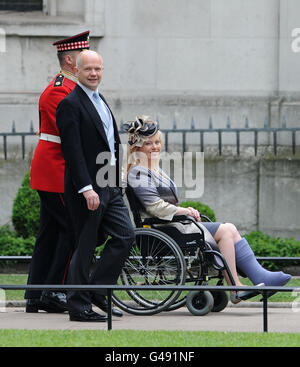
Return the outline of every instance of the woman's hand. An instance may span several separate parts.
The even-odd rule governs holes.
[[[186,208],[188,209],[190,213],[189,215],[195,218],[197,222],[200,222],[201,220],[200,213],[198,212],[199,211],[191,207]]]
[[[202,221],[201,220],[200,213],[195,209],[191,207],[186,208],[178,207],[176,214],[179,215],[185,215],[193,217],[198,222]]]

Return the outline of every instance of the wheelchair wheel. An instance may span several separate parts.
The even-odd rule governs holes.
[[[228,297],[227,293],[224,291],[210,291],[213,297],[214,301],[214,303],[213,307],[211,311],[214,312],[219,312],[226,308],[227,305],[229,300]]]
[[[188,309],[193,315],[198,316],[203,316],[210,312],[212,310],[214,302],[214,299],[212,295],[209,291],[192,291],[187,295],[186,300],[186,305]]]
[[[185,285],[186,264],[181,250],[174,240],[165,234],[156,229],[138,228],[135,231],[135,241],[133,245],[129,256],[125,263],[120,276],[119,281],[122,285]],[[129,290],[125,291],[113,291],[113,302],[124,311],[136,315],[152,315],[160,312],[166,309],[177,299],[181,292],[177,290]]]

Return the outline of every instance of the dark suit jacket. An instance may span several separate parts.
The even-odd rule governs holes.
[[[65,173],[65,197],[73,218],[76,213],[74,226],[79,226],[88,211],[86,202],[82,194],[77,192],[84,187],[91,184],[93,188],[99,195],[101,200],[101,192],[103,188],[99,187],[97,183],[97,174],[101,168],[108,167],[110,160],[105,161],[101,163],[96,162],[99,153],[106,152],[110,152],[109,146],[101,119],[97,111],[87,95],[78,84],[73,91],[59,103],[56,114],[57,124],[60,133],[61,141],[61,147],[66,164]],[[119,148],[120,140],[116,123],[112,113],[113,123],[114,124],[116,165],[111,167],[110,173],[115,173],[116,180],[115,184],[119,187],[119,157],[120,153]],[[102,95],[100,96],[106,103]]]

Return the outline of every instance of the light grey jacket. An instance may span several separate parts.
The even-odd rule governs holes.
[[[155,217],[165,220],[171,220],[177,211],[178,199],[178,193],[177,188],[173,181],[161,170],[157,173],[140,165],[138,165],[131,168],[128,173],[128,183],[132,188],[143,207],[142,211],[140,214],[142,218]],[[174,225],[183,233],[195,233],[199,232],[199,228],[192,223],[173,223],[167,225]],[[198,223],[203,230],[205,235],[205,240],[212,245],[216,245],[216,242],[210,233],[202,223]]]
[[[173,181],[161,170],[157,173],[140,165],[130,168],[128,175],[128,183],[131,187],[142,205],[144,210],[141,214],[142,217],[155,217],[166,220],[171,220],[177,211],[178,199],[178,191]]]

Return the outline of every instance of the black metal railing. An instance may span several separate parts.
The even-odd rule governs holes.
[[[219,155],[222,155],[224,146],[228,145],[235,146],[236,155],[240,155],[242,146],[249,145],[253,146],[255,157],[258,153],[258,146],[272,147],[273,154],[277,155],[279,146],[291,147],[291,153],[295,155],[300,144],[297,140],[297,132],[300,132],[300,127],[287,127],[285,116],[282,118],[281,127],[270,127],[267,117],[262,128],[258,128],[250,127],[247,116],[245,119],[245,124],[243,128],[232,128],[229,117],[228,116],[225,128],[214,128],[211,117],[207,128],[196,128],[193,117],[188,128],[178,128],[176,119],[174,119],[172,128],[167,129],[161,128],[165,138],[164,145],[167,153],[173,142],[171,135],[181,135],[181,139],[180,143],[182,152],[187,151],[189,140],[189,135],[193,135],[193,145],[199,145],[199,152],[204,152],[207,145],[205,141],[206,137],[210,136],[210,145],[216,146]],[[12,132],[0,132],[0,138],[2,135],[3,147],[3,156],[6,161],[8,154],[8,137],[20,137],[21,141],[22,158],[24,159],[26,154],[25,144],[26,142],[26,137],[37,135],[33,127],[33,123],[31,120],[29,132],[16,132],[15,122],[12,123]],[[278,137],[282,133],[287,133],[291,136],[286,144],[279,144]],[[241,134],[252,135],[251,140],[253,142],[246,144],[241,142]],[[236,135],[231,144],[224,144],[224,137],[229,134]],[[123,119],[121,121],[119,130],[121,135],[125,135]],[[259,137],[263,134],[268,134],[268,138],[262,143]],[[217,139],[213,138],[213,143],[211,143],[213,135],[217,135]],[[196,143],[194,138],[198,135]]]
[[[144,290],[144,291],[158,290],[165,291],[163,290],[200,291],[229,291],[233,290],[238,291],[257,290],[257,287],[253,286],[212,286],[208,285],[202,286],[195,285],[185,286],[165,286],[161,285],[157,286],[150,285],[146,286],[110,285],[14,285],[0,284],[0,289],[7,290],[50,290],[65,291],[69,290],[86,291],[90,291],[104,289],[107,291],[108,305],[108,316],[107,329],[112,330],[112,291],[133,290]],[[299,288],[295,287],[265,286],[259,288],[259,292],[262,294],[263,310],[263,331],[268,333],[268,292],[299,292]],[[300,257],[257,257],[257,260],[262,261],[296,261],[300,262]],[[24,260],[29,261],[31,260],[31,256],[0,256],[0,261],[9,260]]]
[[[25,141],[26,137],[30,136],[34,136],[37,134],[34,130],[33,124],[32,120],[30,123],[30,127],[28,132],[17,132],[16,130],[15,123],[13,120],[12,124],[12,128],[11,132],[0,132],[0,136],[2,136],[3,142],[3,155],[5,160],[7,160],[8,156],[8,149],[7,144],[8,146],[7,138],[10,137],[20,137],[21,141],[22,159],[25,159]]]
[[[218,138],[217,139],[218,152],[221,157],[223,149],[223,136],[229,133],[234,133],[236,136],[236,153],[238,156],[240,155],[241,147],[240,137],[241,133],[253,133],[253,142],[254,152],[255,156],[257,156],[259,141],[258,137],[260,133],[268,133],[273,136],[273,149],[274,155],[277,155],[278,147],[278,143],[277,139],[278,133],[285,132],[291,132],[291,140],[292,154],[295,155],[296,153],[296,132],[300,130],[300,128],[233,128],[222,128],[218,129],[198,129],[190,130],[182,129],[172,130],[170,129],[161,131],[165,134],[165,145],[166,151],[168,151],[169,145],[169,133],[182,133],[182,152],[186,152],[187,140],[187,134],[190,133],[199,134],[200,147],[200,151],[204,153],[204,135],[211,133],[217,133]]]
[[[69,290],[78,291],[89,291],[106,290],[108,303],[108,316],[107,329],[112,331],[112,292],[115,291],[141,290],[146,291],[160,290],[161,291],[175,290],[184,291],[232,291],[257,291],[257,287],[253,286],[209,286],[211,285],[199,286],[195,285],[191,286],[162,286],[164,285],[156,286],[151,285],[146,286],[112,285],[14,285],[0,284],[0,289],[7,290],[46,290],[65,291]],[[268,332],[268,292],[299,292],[299,288],[293,287],[265,286],[259,288],[259,292],[262,294],[263,310],[263,332]]]
[[[182,152],[185,152],[187,147],[187,134],[193,133],[193,137],[197,133],[199,137],[198,141],[201,152],[204,152],[205,146],[205,137],[208,134],[217,134],[217,143],[219,155],[222,155],[223,147],[223,136],[227,134],[235,134],[236,138],[235,139],[236,153],[239,157],[241,148],[241,134],[245,133],[253,135],[253,144],[255,157],[257,155],[259,143],[259,134],[266,133],[272,138],[266,139],[273,142],[266,145],[273,145],[273,149],[274,155],[277,155],[278,147],[278,134],[285,132],[290,133],[290,145],[292,148],[292,154],[295,155],[297,145],[296,134],[299,130],[300,133],[300,127],[287,127],[286,119],[284,115],[281,122],[281,127],[270,127],[268,118],[264,118],[264,126],[260,128],[253,128],[249,127],[249,121],[248,117],[245,117],[245,128],[232,128],[231,125],[230,117],[227,116],[226,127],[222,128],[213,128],[213,121],[211,117],[209,119],[209,123],[207,128],[195,128],[194,118],[192,116],[190,123],[190,128],[177,128],[177,122],[175,118],[173,121],[173,125],[171,129],[160,129],[165,135],[165,149],[168,153],[169,147],[169,134],[181,134],[181,140]],[[123,125],[123,121],[121,121],[121,133],[124,133]]]
[[[300,257],[269,257],[259,256],[255,258],[260,262],[263,261],[273,262],[271,261],[282,262],[286,261],[288,262],[292,261],[299,262],[300,265]],[[30,262],[32,258],[32,256],[25,256],[19,255],[21,256],[0,256],[0,261],[21,261]],[[101,257],[97,256],[97,260],[98,259]]]

